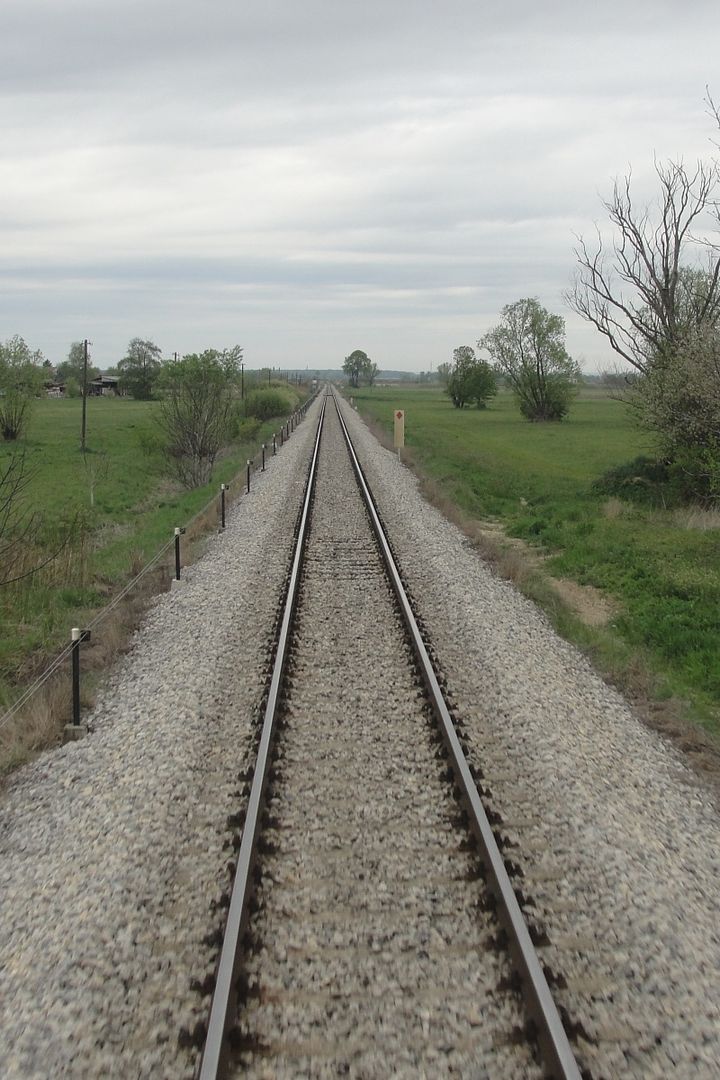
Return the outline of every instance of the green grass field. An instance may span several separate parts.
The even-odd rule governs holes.
[[[31,480],[25,498],[38,517],[23,551],[23,566],[34,566],[66,538],[70,540],[47,568],[23,582],[0,588],[0,707],[11,700],[14,688],[51,653],[67,641],[71,626],[80,624],[91,611],[102,605],[173,536],[175,526],[184,526],[219,490],[244,469],[245,462],[279,425],[279,421],[245,421],[236,440],[218,460],[210,485],[188,492],[168,476],[159,447],[156,404],[121,398],[90,398],[87,413],[87,454],[80,453],[81,402],[77,400],[44,400],[36,402],[24,447]],[[14,446],[0,444],[0,466]],[[288,388],[289,413],[299,398]]]
[[[622,680],[622,673],[641,664],[654,675],[654,694],[660,698],[673,696],[689,703],[691,714],[714,732],[720,731],[720,533],[717,514],[691,514],[681,509],[658,509],[593,493],[591,484],[608,469],[652,451],[646,436],[636,429],[623,404],[591,390],[580,395],[567,420],[559,424],[532,424],[522,420],[509,394],[500,394],[486,410],[454,409],[441,390],[398,386],[352,391],[357,408],[391,434],[394,408],[406,410],[406,441],[417,469],[432,481],[470,518],[501,522],[506,533],[538,546],[551,556],[543,565],[543,572],[600,588],[617,602],[619,612],[607,628],[592,630],[561,611],[552,614],[561,630],[595,654],[600,667]]]

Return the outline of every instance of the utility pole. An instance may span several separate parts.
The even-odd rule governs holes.
[[[83,367],[82,400],[81,444],[81,450],[84,454],[86,447],[86,412],[87,390],[88,349],[89,342],[86,338],[83,343],[84,356]]]
[[[245,399],[244,398],[244,362],[240,362],[241,372],[241,400]]]
[[[179,358],[179,353],[176,351],[174,351],[173,356],[174,361],[177,362]]]

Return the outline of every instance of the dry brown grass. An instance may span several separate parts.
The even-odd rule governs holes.
[[[5,774],[43,750],[61,742],[65,725],[72,722],[71,660],[68,655],[59,667],[16,714],[0,728],[0,774]],[[119,603],[104,614],[92,634],[90,642],[81,649],[81,705],[85,710],[94,704],[97,686],[108,670],[128,648],[132,636],[148,606],[156,595],[170,587],[171,567],[167,559],[146,573]],[[22,671],[22,680],[29,684],[40,677],[55,660],[54,656],[37,649]],[[137,554],[134,561],[135,576],[142,568]]]
[[[603,515],[608,519],[615,520],[623,516],[627,510],[627,504],[617,497],[609,497],[602,506]]]
[[[720,508],[705,509],[698,506],[677,509],[673,514],[674,521],[682,529],[706,531],[720,529]]]
[[[31,697],[25,708],[14,716],[0,730],[0,772],[6,773],[29,759],[39,751],[60,742],[62,726],[59,719],[70,700],[71,691],[69,676],[58,674]]]

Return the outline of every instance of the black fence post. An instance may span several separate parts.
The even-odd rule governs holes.
[[[265,457],[266,445],[262,443],[262,458],[261,471],[265,471]]]
[[[247,460],[246,479],[246,489],[248,494],[250,491],[250,487],[251,465],[251,460]]]
[[[181,574],[181,560],[180,537],[185,532],[184,528],[176,527],[174,531],[175,541],[175,579],[179,582]]]
[[[283,425],[280,430],[280,446],[282,447],[284,443],[284,425]]]
[[[82,642],[90,640],[90,631],[75,627],[71,629],[72,653],[72,690],[73,724],[77,729],[80,725],[80,647]]]
[[[227,485],[223,483],[221,486],[221,526],[224,530],[226,526],[226,495]]]

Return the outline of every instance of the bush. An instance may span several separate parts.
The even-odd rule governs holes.
[[[260,389],[251,391],[245,398],[245,413],[247,417],[253,417],[261,421],[287,415],[291,410],[291,403],[284,393],[276,389]]]
[[[259,432],[261,427],[261,421],[254,417],[243,418],[238,415],[233,435],[234,441],[245,443],[250,442],[255,439]]]
[[[453,361],[446,384],[446,391],[456,408],[463,408],[465,404],[474,402],[479,409],[486,408],[488,399],[497,394],[497,389],[495,373],[486,360],[476,357],[473,347],[461,346],[454,350]]]
[[[671,492],[671,477],[667,462],[650,458],[646,456],[639,456],[630,462],[614,467],[603,474],[592,486],[593,492],[600,495],[615,496],[630,501],[646,505],[662,507],[666,506]]]
[[[68,377],[65,383],[65,391],[66,397],[76,399],[82,397],[82,388],[80,383],[75,377]]]
[[[677,448],[669,470],[673,487],[684,501],[696,502],[706,508],[720,506],[720,445],[716,443],[705,446],[689,446]]]
[[[638,385],[634,406],[641,423],[655,433],[662,454],[672,463],[672,482],[683,498],[711,506],[720,502],[720,330],[716,327],[701,327],[686,334],[676,347],[659,357]]]

